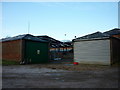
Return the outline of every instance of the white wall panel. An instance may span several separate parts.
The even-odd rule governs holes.
[[[109,65],[110,63],[110,40],[95,40],[91,41],[86,41],[74,42],[74,61],[77,62],[89,64],[102,64]]]

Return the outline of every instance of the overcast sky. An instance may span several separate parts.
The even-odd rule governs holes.
[[[118,3],[116,2],[15,2],[17,3],[11,2],[5,2],[3,3],[2,4],[2,36],[0,36],[0,38],[2,38],[8,36],[14,36],[22,34],[27,34],[28,32],[28,22],[30,23],[29,26],[30,26],[29,33],[33,35],[47,35],[54,38],[58,40],[63,40],[65,39],[70,40],[74,39],[74,36],[80,37],[81,36],[99,31],[103,32],[118,27]],[[65,35],[66,33],[66,37]]]

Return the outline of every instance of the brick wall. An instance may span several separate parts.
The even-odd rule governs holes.
[[[119,37],[120,39],[120,35],[113,35],[113,37]]]
[[[6,60],[19,61],[21,60],[21,49],[22,43],[21,45],[21,40],[14,40],[16,41],[12,41],[2,42],[2,59]]]

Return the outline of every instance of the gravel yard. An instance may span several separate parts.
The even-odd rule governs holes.
[[[2,67],[3,71],[2,78],[2,87],[5,88],[118,88],[118,67],[105,66],[95,65],[82,65],[64,64],[35,64],[31,65],[14,65],[4,66]]]

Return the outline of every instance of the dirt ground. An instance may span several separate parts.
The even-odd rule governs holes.
[[[64,64],[34,64],[32,65],[17,65],[3,66],[2,68],[3,72],[2,77],[2,87],[5,88],[118,88],[118,83],[119,85],[118,78],[119,78],[118,71],[118,67],[105,66],[95,65],[82,65]]]

